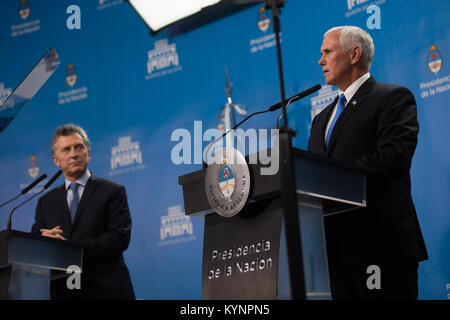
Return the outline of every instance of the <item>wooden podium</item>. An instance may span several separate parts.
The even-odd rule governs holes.
[[[0,299],[25,300],[45,300],[50,299],[50,291],[49,293],[50,281],[54,278],[65,277],[71,275],[66,272],[69,266],[78,266],[81,270],[82,266],[82,247],[67,241],[37,236],[27,233],[13,230],[9,231],[0,231]]]
[[[249,164],[251,180],[250,194],[244,209],[235,216],[228,218],[220,216],[213,211],[208,202],[205,189],[205,169],[187,174],[179,177],[179,183],[183,188],[185,211],[187,215],[205,217],[202,277],[202,299],[292,299],[292,285],[289,271],[288,248],[284,225],[285,219],[281,193],[283,189],[280,174],[268,175],[261,175],[262,164]],[[299,224],[298,229],[301,236],[301,257],[304,265],[298,267],[303,271],[305,295],[306,299],[331,299],[323,220],[324,216],[335,214],[366,206],[366,177],[364,172],[336,161],[293,148],[292,154],[295,177]]]

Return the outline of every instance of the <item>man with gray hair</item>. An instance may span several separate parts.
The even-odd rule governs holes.
[[[359,27],[346,26],[329,29],[324,35],[319,62],[327,84],[337,86],[339,90],[339,96],[313,119],[308,146],[309,151],[358,166],[367,172],[367,207],[340,214],[324,217],[332,297],[336,299],[417,299],[418,291],[417,279],[418,263],[428,257],[411,195],[410,166],[416,146],[419,127],[417,119],[417,109],[414,97],[408,89],[400,86],[377,82],[369,73],[374,54],[374,44],[370,35]]]
[[[98,177],[88,170],[91,155],[89,138],[84,130],[78,126],[70,124],[59,127],[55,132],[51,144],[51,151],[54,163],[62,170],[65,178],[65,184],[55,188],[40,198],[36,208],[35,222],[32,228],[32,233],[48,237],[71,241],[83,245],[83,262],[81,278],[81,288],[69,288],[64,278],[52,280],[50,288],[51,299],[135,299],[134,291],[128,270],[123,258],[123,253],[129,245],[131,232],[131,219],[124,187],[111,181]]]

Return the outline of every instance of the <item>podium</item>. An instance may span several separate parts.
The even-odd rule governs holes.
[[[23,232],[14,230],[8,231],[0,231],[0,299],[25,300],[45,300],[50,299],[50,293],[49,289],[51,280],[62,277],[66,277],[70,275],[67,271],[68,267],[75,266],[82,268],[82,247],[66,241],[38,236]]]
[[[244,209],[233,217],[227,218],[220,216],[210,207],[205,190],[205,179],[206,169],[193,172],[179,177],[179,184],[182,185],[186,215],[205,218],[202,272],[202,299],[292,299],[291,282],[289,268],[287,239],[285,235],[285,219],[281,193],[283,188],[280,171],[272,175],[263,175],[261,170],[264,166],[258,163],[250,164],[250,193]],[[324,217],[366,206],[366,176],[363,170],[292,147],[292,154],[295,177],[299,224],[298,228],[301,236],[301,250],[300,254],[303,265],[298,267],[303,273],[305,295],[306,299],[331,299],[324,228]],[[278,151],[272,148],[272,157],[278,157]]]

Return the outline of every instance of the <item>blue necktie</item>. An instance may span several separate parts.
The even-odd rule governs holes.
[[[330,125],[326,139],[326,147],[328,147],[328,144],[334,127],[337,120],[345,107],[346,99],[344,94],[341,94],[339,98],[339,99],[336,112],[334,117]]]
[[[73,222],[76,214],[79,202],[78,192],[77,192],[79,184],[75,183],[71,183],[69,186],[69,187],[72,191],[72,195],[73,195],[71,204],[70,205],[70,213],[72,222]]]

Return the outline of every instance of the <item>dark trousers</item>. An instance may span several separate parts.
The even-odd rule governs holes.
[[[418,262],[414,260],[400,260],[398,261],[384,262],[369,264],[345,264],[337,262],[329,262],[331,292],[334,300],[380,300],[384,299],[389,300],[395,299],[408,300],[417,300],[418,292]]]

